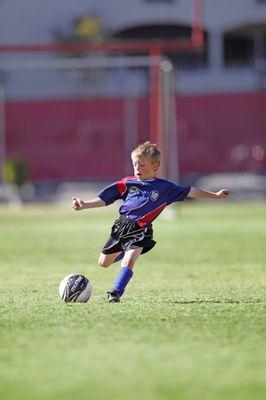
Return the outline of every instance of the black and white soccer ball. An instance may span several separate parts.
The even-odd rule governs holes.
[[[92,286],[89,280],[84,276],[80,274],[73,274],[75,273],[69,275],[62,279],[59,286],[59,294],[62,300],[66,302],[71,302],[86,303],[90,299],[92,292]]]

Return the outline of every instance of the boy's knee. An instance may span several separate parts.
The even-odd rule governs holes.
[[[98,263],[99,266],[103,268],[106,268],[110,265],[105,262],[101,261]]]
[[[98,261],[98,265],[103,268],[107,268],[110,264],[106,259],[100,256]]]
[[[142,248],[138,248],[136,249],[127,251],[121,263],[121,267],[127,267],[131,269],[133,269],[134,266],[138,258],[142,251]]]
[[[125,267],[132,268],[134,267],[134,262],[132,260],[128,259],[124,258],[126,259],[123,259],[121,263],[121,267]]]

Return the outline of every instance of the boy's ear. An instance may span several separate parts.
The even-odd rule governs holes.
[[[159,162],[155,162],[154,165],[155,172],[157,172],[160,166],[160,163]]]

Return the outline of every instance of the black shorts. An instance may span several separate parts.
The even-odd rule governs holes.
[[[144,247],[143,248],[141,255],[149,251],[154,247],[156,243],[153,239],[153,230],[151,226],[146,227],[142,228],[134,221],[127,218],[123,216],[119,216],[121,217],[115,221],[111,229],[111,233],[109,238],[105,244],[103,248],[102,253],[106,254],[110,254],[140,247]]]

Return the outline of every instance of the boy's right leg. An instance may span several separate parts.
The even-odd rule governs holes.
[[[101,267],[106,268],[113,264],[117,257],[120,256],[121,252],[115,252],[117,253],[107,254],[101,253],[99,257],[99,258],[98,262]]]
[[[142,247],[137,247],[139,248],[130,249],[126,251],[122,261],[120,270],[114,284],[113,288],[108,292],[108,298],[109,302],[119,302],[120,298],[123,294],[127,285],[132,277],[133,273],[133,268],[135,264],[143,249]]]

